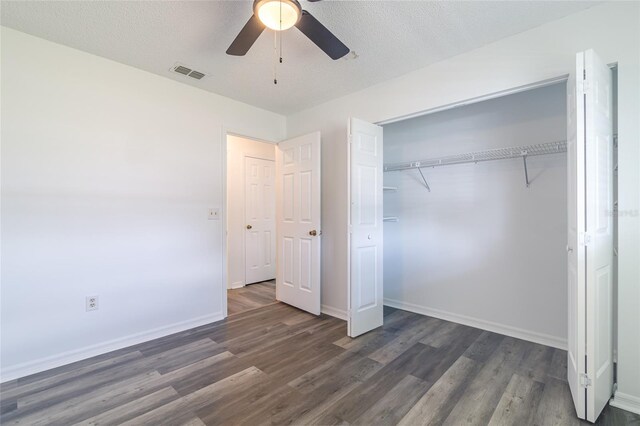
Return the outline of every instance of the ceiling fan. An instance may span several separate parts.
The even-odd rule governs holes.
[[[298,0],[254,0],[253,7],[253,14],[225,53],[230,55],[241,56],[245,55],[266,27],[276,31],[283,31],[295,26],[314,43],[330,57],[334,60],[338,59],[349,53],[350,49],[345,45],[323,25],[307,11],[303,10]],[[320,0],[308,0],[314,2]]]

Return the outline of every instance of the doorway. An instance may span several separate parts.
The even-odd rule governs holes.
[[[316,315],[320,315],[321,297],[320,267],[321,263],[321,141],[320,132],[313,132],[274,144],[235,135],[226,134],[226,253],[226,280],[227,303],[228,313],[256,308],[277,300]],[[266,291],[254,295],[258,288]],[[237,296],[231,301],[229,294]],[[255,284],[265,284],[259,287]]]
[[[228,314],[232,315],[275,303],[276,251],[275,184],[275,144],[235,135],[227,135],[227,209],[227,298]]]

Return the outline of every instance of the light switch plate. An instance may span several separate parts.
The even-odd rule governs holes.
[[[208,212],[208,220],[219,220],[220,218],[220,209],[218,208],[210,208]]]

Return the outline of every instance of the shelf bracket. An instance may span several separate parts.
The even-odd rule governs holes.
[[[524,168],[525,180],[526,186],[528,189],[530,185],[529,176],[528,178],[527,159],[527,154],[525,150],[522,155]]]
[[[424,182],[426,189],[427,187],[428,192],[431,192],[430,188],[422,171],[420,167],[417,167],[418,170]]]

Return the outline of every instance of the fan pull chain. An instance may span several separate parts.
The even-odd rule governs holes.
[[[282,50],[282,15],[282,0],[280,0],[279,4],[280,12],[280,30],[281,28],[280,35],[280,52],[279,63],[283,64],[283,60],[282,55],[283,57]]]
[[[279,0],[279,12],[280,16],[279,17],[280,31],[274,31],[274,68],[273,72],[274,76],[274,85],[278,85],[277,76],[277,67],[278,63],[283,64],[282,51],[282,0]],[[278,44],[279,46],[279,55],[278,52]]]
[[[273,66],[274,84],[277,85],[277,59],[278,55],[277,48],[277,42],[278,32],[274,30],[274,62]]]

